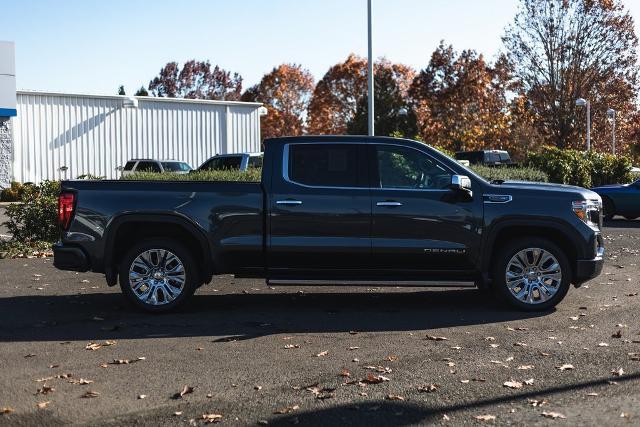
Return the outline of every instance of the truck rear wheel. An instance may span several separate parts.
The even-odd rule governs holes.
[[[150,239],[132,247],[123,258],[119,270],[120,278],[119,282],[123,293],[133,304],[147,311],[154,312],[165,312],[173,309],[191,296],[197,287],[197,277],[196,264],[190,252],[182,244],[170,239]]]
[[[567,256],[558,246],[551,241],[546,239],[532,237],[518,240],[503,247],[495,258],[492,272],[494,292],[502,299],[512,306],[525,311],[541,311],[549,309],[556,305],[565,297],[570,285],[571,269]]]

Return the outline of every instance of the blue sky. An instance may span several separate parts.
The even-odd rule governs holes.
[[[109,1],[47,0],[15,1],[3,0],[0,40],[11,40],[16,42],[17,87],[27,89],[102,94],[114,94],[120,84],[124,84],[129,94],[141,85],[147,85],[165,63],[172,60],[206,59],[228,70],[239,72],[245,79],[245,87],[255,83],[275,65],[285,62],[299,63],[310,70],[316,79],[320,79],[329,66],[345,59],[350,52],[366,56],[366,0],[195,0],[167,1],[117,0]],[[374,18],[374,54],[421,69],[427,64],[430,54],[442,38],[459,50],[467,48],[475,49],[491,58],[501,49],[500,37],[505,26],[512,20],[517,7],[516,0],[373,0]],[[636,21],[636,32],[640,34],[640,0],[625,0]]]

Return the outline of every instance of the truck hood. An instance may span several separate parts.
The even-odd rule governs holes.
[[[551,192],[558,194],[564,194],[575,197],[578,196],[587,199],[592,199],[599,200],[600,196],[596,193],[590,190],[581,187],[562,184],[529,182],[525,181],[506,181],[501,184],[493,184],[494,188],[499,188],[508,191],[512,190],[517,191],[524,191],[528,190],[532,191]]]

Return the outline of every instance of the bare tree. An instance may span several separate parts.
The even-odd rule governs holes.
[[[530,101],[539,131],[546,140],[562,148],[581,146],[581,134],[584,127],[585,113],[576,109],[575,100],[582,97],[591,100],[593,108],[594,127],[603,129],[602,133],[594,132],[594,142],[605,138],[606,109],[611,107],[621,111],[629,111],[629,117],[635,109],[634,103],[637,92],[637,39],[632,18],[620,0],[520,0],[520,8],[512,24],[507,27],[503,40],[509,60],[521,85],[521,89]]]

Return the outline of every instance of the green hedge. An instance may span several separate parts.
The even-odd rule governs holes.
[[[563,150],[553,147],[544,147],[541,152],[528,154],[526,162],[529,166],[542,170],[548,175],[551,182],[575,185],[587,188],[600,185],[631,182],[633,178],[631,172],[631,161],[629,157],[592,152],[587,153],[576,150]]]
[[[494,180],[515,181],[547,182],[549,181],[547,174],[537,169],[529,167],[504,167],[506,166],[493,167],[477,165],[474,165],[470,168],[479,175],[490,181]]]
[[[165,173],[141,172],[137,172],[127,176],[122,177],[123,180],[138,180],[187,181],[229,181],[252,182],[260,182],[262,168],[251,168],[246,171],[230,170],[197,171],[187,174]]]

